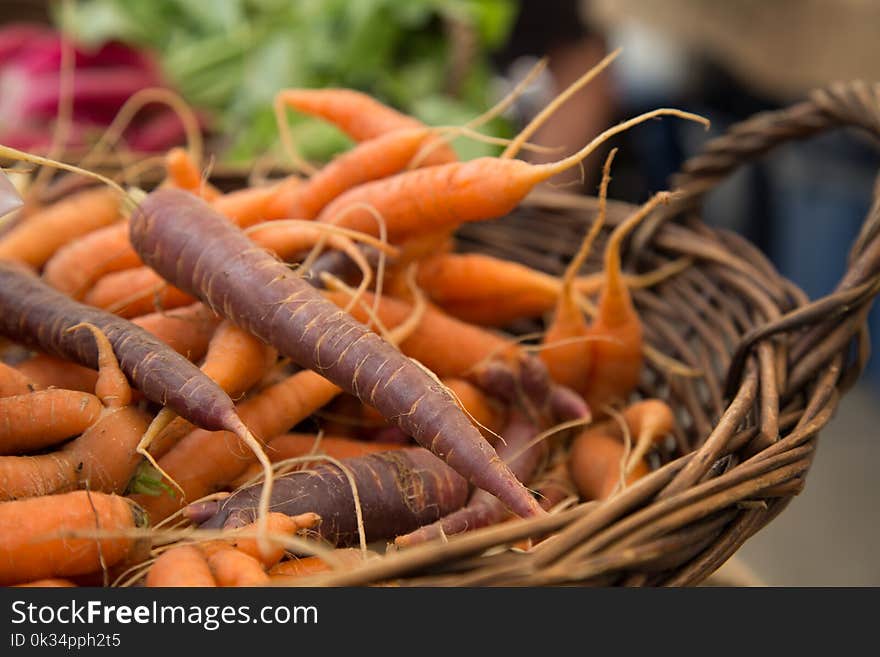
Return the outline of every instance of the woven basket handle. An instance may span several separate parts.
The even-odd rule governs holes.
[[[704,195],[720,184],[735,170],[764,154],[776,146],[790,141],[804,139],[841,127],[855,127],[862,128],[876,138],[880,138],[880,83],[855,82],[835,84],[812,92],[807,100],[782,110],[760,113],[729,128],[726,133],[708,142],[700,153],[685,162],[680,172],[673,177],[673,186],[680,196],[665,211],[657,213],[647,221],[632,239],[637,252],[649,242],[660,225],[687,210],[697,208],[702,202]],[[880,220],[877,209],[880,204],[880,186],[876,186],[874,204],[851,254],[852,261],[880,231]]]
[[[710,141],[699,154],[688,160],[673,180],[678,197],[669,207],[649,218],[632,240],[636,254],[649,242],[663,223],[695,209],[702,203],[704,195],[713,189],[738,167],[755,159],[778,145],[842,127],[859,127],[876,138],[880,138],[880,83],[857,82],[837,84],[812,92],[806,101],[782,110],[761,113],[730,127],[725,134]],[[849,255],[848,268],[834,292],[757,329],[745,336],[734,354],[728,374],[728,393],[736,389],[749,351],[759,341],[773,334],[789,331],[833,317],[863,309],[880,290],[880,177],[874,189],[874,201]]]

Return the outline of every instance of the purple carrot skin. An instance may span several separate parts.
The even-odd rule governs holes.
[[[466,506],[445,516],[436,522],[423,526],[408,534],[398,536],[395,540],[395,544],[402,547],[409,546],[495,524],[503,520],[508,516],[508,512],[498,500],[480,489],[474,491]],[[502,435],[504,442],[499,445],[498,454],[511,468],[520,481],[526,483],[530,481],[546,452],[546,442],[541,442],[526,449],[528,444],[538,433],[536,426],[521,413],[514,411]]]
[[[372,541],[390,538],[435,521],[461,507],[467,499],[468,485],[464,479],[435,456],[423,448],[414,447],[339,461],[353,476],[358,492],[366,541]],[[291,516],[312,512],[321,516],[321,523],[313,531],[335,546],[356,545],[359,539],[358,526],[352,487],[346,474],[335,464],[323,464],[275,478],[270,509]],[[261,486],[257,485],[239,490],[212,506],[213,515],[200,526],[204,529],[237,528],[253,521]],[[206,506],[195,504],[187,514],[203,518]]]
[[[322,295],[197,197],[179,190],[160,189],[147,196],[131,217],[131,241],[143,260],[171,283],[198,298],[233,323],[271,345],[294,362],[316,372],[373,407],[479,487],[499,497],[519,516],[541,515],[543,511],[450,396],[427,372]]]
[[[147,332],[128,321],[75,301],[50,287],[26,270],[13,264],[0,262],[0,334],[19,342],[37,347],[44,351],[93,369],[98,367],[98,350],[92,333],[84,327],[71,331],[74,326],[85,323],[94,325],[107,336],[123,370],[131,382],[150,400],[169,407],[181,416],[206,429],[238,431],[240,424],[231,399],[194,365]]]

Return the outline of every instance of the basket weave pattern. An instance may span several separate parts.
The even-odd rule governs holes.
[[[847,272],[831,295],[811,303],[795,285],[781,277],[758,250],[736,234],[707,227],[697,217],[702,197],[737,167],[783,142],[850,125],[880,137],[880,86],[852,82],[817,91],[804,102],[781,111],[761,114],[733,127],[687,163],[675,180],[676,200],[650,217],[630,240],[626,255],[631,268],[654,267],[688,255],[693,261],[685,271],[651,289],[633,293],[651,345],[702,373],[692,378],[649,363],[639,393],[667,399],[677,412],[676,457],[604,502],[585,503],[541,519],[512,521],[433,544],[392,553],[350,572],[322,576],[317,582],[334,586],[393,582],[404,585],[691,585],[701,582],[727,560],[747,539],[778,515],[802,488],[815,452],[818,431],[830,420],[843,393],[855,382],[867,358],[866,314],[880,286],[880,185],[875,190],[875,201],[850,254]],[[596,199],[538,194],[517,214],[501,221],[468,226],[458,235],[464,247],[493,252],[555,273],[560,271],[595,214]],[[504,549],[521,538],[555,535],[527,552]],[[618,224],[634,208],[610,202],[608,224]]]

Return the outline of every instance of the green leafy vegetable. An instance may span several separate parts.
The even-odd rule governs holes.
[[[228,161],[251,161],[278,144],[271,108],[272,97],[280,88],[344,86],[363,90],[433,125],[461,123],[491,106],[489,52],[505,42],[516,15],[516,0],[231,0],[152,0],[146,3],[123,0],[83,0],[78,3],[61,3],[57,19],[61,26],[83,43],[96,45],[113,38],[157,52],[168,80],[195,106],[211,111],[218,119],[217,131],[230,139],[224,154]],[[303,154],[313,159],[326,159],[348,143],[337,132],[310,119],[295,116],[293,130]],[[475,47],[455,96],[446,93],[453,59],[447,30],[452,21],[467,26],[474,38]],[[488,153],[490,147],[461,140],[455,144],[465,158]],[[495,134],[508,135],[511,129],[502,120],[490,126]]]

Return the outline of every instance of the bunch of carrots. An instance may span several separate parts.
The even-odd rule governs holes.
[[[644,334],[629,289],[674,274],[625,276],[621,271],[620,247],[627,234],[670,195],[659,193],[613,231],[605,246],[602,272],[580,273],[603,224],[613,151],[604,165],[599,211],[586,229],[582,246],[560,279],[504,259],[455,252],[453,234],[462,223],[496,219],[513,211],[535,186],[582,161],[607,139],[640,121],[664,114],[704,122],[699,116],[669,109],[656,110],[609,129],[571,157],[538,166],[516,158],[540,124],[611,61],[613,54],[547,107],[499,156],[460,162],[449,144],[453,138],[485,138],[476,128],[509,106],[512,96],[464,127],[429,127],[354,90],[284,90],[276,96],[279,119],[290,109],[330,121],[357,142],[351,150],[318,170],[299,159],[281,121],[282,136],[300,171],[281,179],[225,193],[210,185],[195,150],[174,149],[164,158],[165,182],[148,194],[107,179],[48,204],[26,203],[12,227],[0,234],[0,335],[5,339],[0,380],[0,585],[254,586],[341,568],[352,568],[388,549],[404,549],[509,520],[551,513],[583,500],[608,499],[649,471],[675,428],[674,412],[661,399],[632,400],[644,367]],[[498,330],[517,318],[543,318],[546,328],[536,344]],[[0,155],[84,174],[78,167],[0,147]]]

